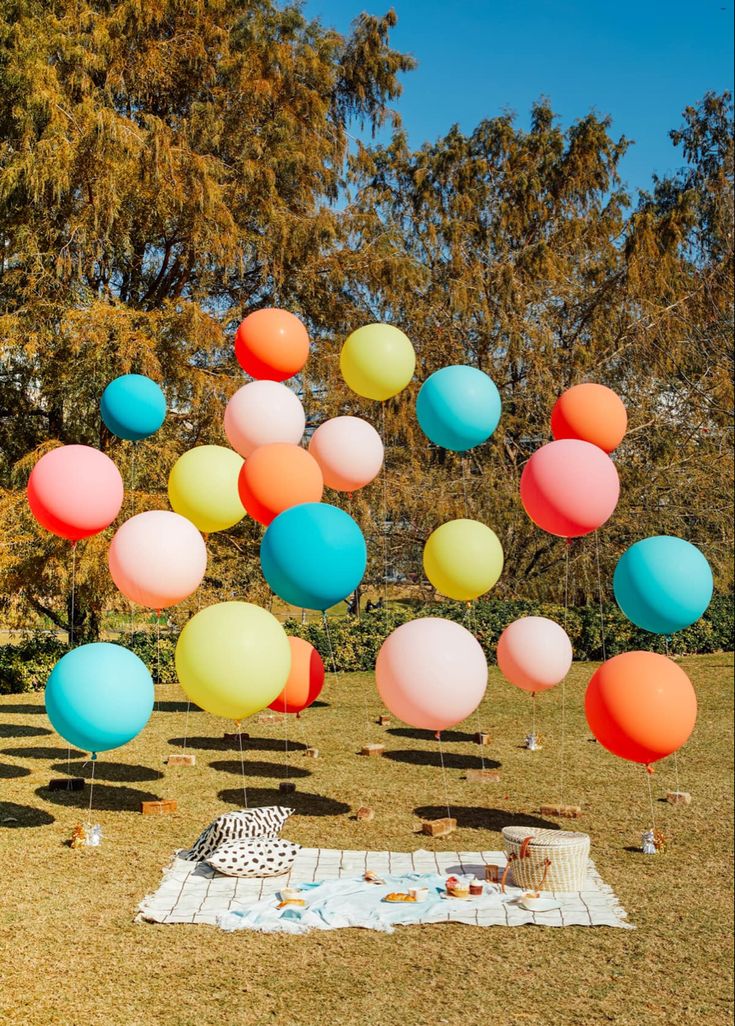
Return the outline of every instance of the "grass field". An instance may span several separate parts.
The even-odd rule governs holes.
[[[197,710],[189,716],[190,748],[198,754],[196,768],[166,768],[162,760],[182,743],[186,716],[178,687],[158,688],[159,708],[139,739],[98,761],[93,817],[105,831],[101,848],[73,851],[65,844],[77,820],[86,818],[87,794],[48,792],[48,778],[65,772],[66,748],[45,719],[42,694],[0,697],[0,854],[4,874],[0,907],[0,1022],[20,1026],[234,1026],[379,1026],[597,1024],[724,1024],[732,1018],[732,655],[716,655],[683,660],[699,696],[698,728],[678,759],[681,787],[694,795],[691,807],[675,808],[660,800],[674,784],[674,761],[665,760],[652,778],[657,824],[670,839],[666,853],[646,858],[637,848],[650,816],[643,768],[616,760],[590,739],[582,711],[583,690],[592,667],[576,663],[567,684],[567,801],[582,802],[586,814],[577,826],[591,834],[593,854],[604,880],[613,886],[637,930],[519,928],[482,930],[458,925],[400,929],[390,936],[352,929],[303,937],[224,934],[210,927],[133,925],[139,898],[155,888],[174,848],[188,845],[216,814],[243,804],[238,754],[223,747],[222,730],[234,728]],[[297,807],[283,834],[306,845],[405,850],[421,847],[474,850],[500,848],[503,824],[541,822],[539,804],[558,800],[560,688],[538,698],[538,722],[546,747],[533,754],[518,747],[530,722],[530,699],[501,681],[494,668],[479,721],[497,740],[484,752],[492,765],[501,764],[502,783],[468,783],[463,771],[481,763],[470,735],[478,728],[474,717],[445,738],[449,800],[460,827],[453,837],[437,842],[416,835],[421,815],[442,814],[444,791],[435,740],[400,725],[380,729],[374,722],[381,709],[368,674],[328,678],[320,704],[288,724],[292,742],[317,744],[323,758],[307,760],[296,750],[289,759],[298,794],[282,801],[277,783],[286,776],[282,724],[251,723],[246,780],[251,805],[285,801]],[[179,813],[159,818],[140,816],[139,801],[151,797],[176,797]],[[355,754],[361,744],[383,738],[388,757],[364,760]],[[374,822],[356,822],[351,816],[361,803],[376,807]]]

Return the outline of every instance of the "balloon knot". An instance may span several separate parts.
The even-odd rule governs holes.
[[[654,767],[651,764],[647,764],[645,768],[646,768],[646,773],[650,775],[654,775],[655,771]]]
[[[437,741],[441,742],[441,731],[436,731],[434,736]]]
[[[97,759],[98,757],[96,752],[92,752],[91,755],[91,761],[93,762],[97,761]]]

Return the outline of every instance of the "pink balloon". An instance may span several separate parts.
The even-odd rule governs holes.
[[[141,513],[124,522],[113,537],[108,554],[108,564],[113,581],[122,594],[133,602],[158,610],[174,605],[191,595],[201,583],[207,567],[207,549],[202,535],[188,519],[172,511],[154,510]]]
[[[279,442],[299,444],[305,429],[305,414],[299,397],[285,385],[271,380],[257,380],[249,383],[240,388],[228,402],[224,416],[225,433],[233,449],[246,459],[258,446]]]
[[[574,439],[551,441],[532,454],[522,473],[520,484],[521,499],[526,512],[535,524],[549,533],[562,537],[578,537],[596,530],[609,519],[617,505],[620,487],[616,468],[609,456],[594,444]]]
[[[384,452],[383,444],[379,434],[366,420],[352,416],[341,416],[326,421],[316,429],[309,443],[309,451],[321,468],[325,485],[338,491],[352,492],[370,483],[380,471],[383,464]]]
[[[98,533],[108,527],[117,516],[122,505],[124,490],[122,478],[115,464],[102,451],[83,445],[65,445],[47,452],[34,466],[28,481],[27,496],[31,512],[41,526],[56,535],[74,542]]]
[[[395,716],[414,727],[436,731],[444,730],[462,721],[477,708],[486,690],[488,673],[486,659],[481,646],[471,633],[455,622],[435,617],[425,617],[405,623],[392,632],[381,647],[376,664],[376,680],[378,691],[384,704]]]
[[[523,690],[530,692],[547,690],[556,685],[567,675],[571,666],[573,655],[571,642],[567,634],[559,624],[545,617],[528,616],[511,623],[501,634],[497,647],[497,660],[499,668],[508,681]]]

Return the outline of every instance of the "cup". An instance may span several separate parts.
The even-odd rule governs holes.
[[[484,885],[482,881],[476,878],[470,882],[469,888],[469,892],[471,896],[481,896],[484,891]]]
[[[422,902],[428,899],[428,888],[424,886],[417,886],[415,887],[410,887],[408,891],[410,897],[417,902]]]
[[[296,888],[287,886],[281,889],[281,900],[286,901],[294,900],[299,898],[300,894],[299,890]]]

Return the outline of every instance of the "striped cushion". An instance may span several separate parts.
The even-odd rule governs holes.
[[[277,806],[272,806],[254,809],[244,809],[224,814],[219,817],[205,829],[189,850],[178,851],[178,857],[188,861],[205,861],[218,847],[226,842],[249,838],[278,837],[284,823],[293,812],[293,808]]]

